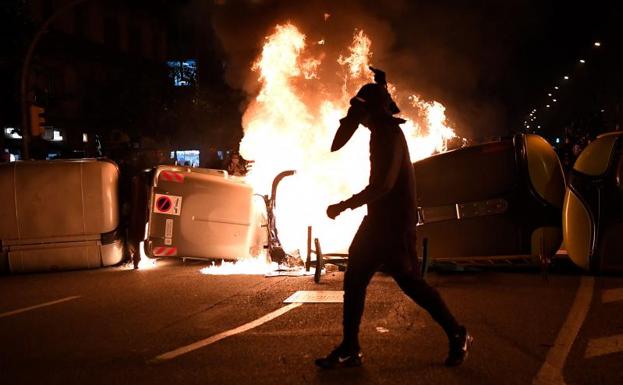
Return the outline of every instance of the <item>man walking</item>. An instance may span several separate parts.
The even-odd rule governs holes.
[[[403,291],[415,302],[429,312],[434,320],[443,328],[449,339],[449,354],[445,361],[446,366],[457,366],[463,362],[473,341],[465,327],[459,325],[436,290],[425,282],[419,275],[415,244],[415,227],[417,223],[417,214],[414,173],[405,138],[399,125],[406,121],[392,116],[399,111],[388,92],[384,72],[370,68],[375,74],[375,82],[363,86],[351,101],[347,116],[340,120],[341,124],[334,139],[331,150],[339,150],[350,138],[360,124],[370,129],[370,162],[371,168],[369,185],[365,189],[346,200],[327,207],[327,215],[333,219],[346,209],[352,209],[368,204],[368,214],[363,220],[350,246],[348,266],[344,279],[343,342],[327,356],[316,360],[316,365],[325,369],[341,366],[361,366],[362,356],[358,338],[359,327],[364,308],[366,289],[376,270],[383,264]]]

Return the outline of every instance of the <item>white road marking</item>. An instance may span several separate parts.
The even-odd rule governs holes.
[[[11,316],[25,312],[43,307],[49,306],[68,301],[76,299],[82,296],[72,296],[66,297],[61,299],[40,304],[7,312],[3,313],[0,313],[0,318]]]
[[[585,352],[585,358],[589,358],[596,357],[608,354],[617,353],[623,352],[623,335],[616,335],[607,337],[600,338],[590,339],[588,343],[587,348]]]
[[[284,303],[343,303],[344,291],[297,291],[285,300],[284,299]]]
[[[207,346],[230,336],[245,332],[272,320],[284,314],[293,309],[302,305],[302,303],[292,303],[265,315],[248,323],[235,328],[212,336],[182,347],[176,349],[162,354],[154,358],[151,362],[156,363],[173,359],[177,357]]]
[[[623,288],[619,288],[615,289],[609,289],[603,290],[602,295],[602,302],[605,303],[609,303],[614,302],[623,301]]]
[[[563,325],[560,330],[552,348],[548,352],[545,362],[533,380],[532,385],[563,385],[565,384],[562,374],[562,370],[573,343],[588,313],[592,299],[594,288],[594,278],[585,276],[582,278],[572,306]]]

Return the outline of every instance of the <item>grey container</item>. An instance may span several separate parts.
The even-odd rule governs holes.
[[[414,163],[420,224],[417,228],[418,251],[423,249],[423,239],[429,239],[428,253],[432,260],[471,264],[504,263],[523,260],[536,261],[538,257],[548,258],[554,255],[559,248],[562,238],[562,207],[565,185],[563,173],[557,156],[546,140],[537,135],[516,135],[511,139],[464,148],[433,156]]]
[[[262,226],[254,203],[252,187],[241,178],[228,176],[225,171],[208,169],[161,165],[157,167],[154,173],[150,194],[147,237],[145,244],[145,253],[152,258],[182,257],[186,258],[235,260],[249,258],[258,254],[264,241]]]
[[[0,233],[0,271],[27,272],[94,268],[118,264],[123,258],[122,242],[115,236],[119,224],[118,203],[118,188],[119,170],[114,162],[91,159],[78,160],[22,161],[0,165]]]

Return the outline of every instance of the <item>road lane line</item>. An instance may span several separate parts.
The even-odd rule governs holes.
[[[585,358],[590,358],[615,353],[623,352],[623,334],[619,334],[621,335],[616,335],[607,337],[591,339],[589,340],[585,354]]]
[[[7,312],[3,313],[0,313],[0,318],[11,316],[25,312],[43,307],[49,306],[68,301],[76,299],[82,296],[72,296],[66,297],[61,299],[40,304]]]
[[[607,289],[602,291],[602,302],[605,303],[609,303],[614,302],[623,301],[623,288],[618,288],[616,289]]]
[[[562,326],[552,348],[548,352],[545,362],[533,380],[532,385],[565,385],[562,373],[563,368],[568,355],[580,329],[588,313],[592,299],[594,288],[594,277],[582,276],[574,301],[565,321]]]
[[[303,303],[292,303],[267,314],[262,317],[233,329],[220,333],[185,346],[176,349],[162,354],[154,358],[151,362],[156,363],[170,360],[219,341],[230,336],[245,332],[270,321],[278,317],[299,306],[303,305]]]

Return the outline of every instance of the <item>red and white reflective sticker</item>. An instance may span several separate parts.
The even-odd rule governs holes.
[[[177,249],[176,247],[158,246],[160,247],[155,247],[153,250],[153,255],[156,256],[164,256],[168,257],[171,256],[176,256],[177,254]]]
[[[170,171],[162,171],[159,175],[159,180],[162,181],[166,181],[180,183],[184,183],[184,175],[181,173],[174,172]]]

